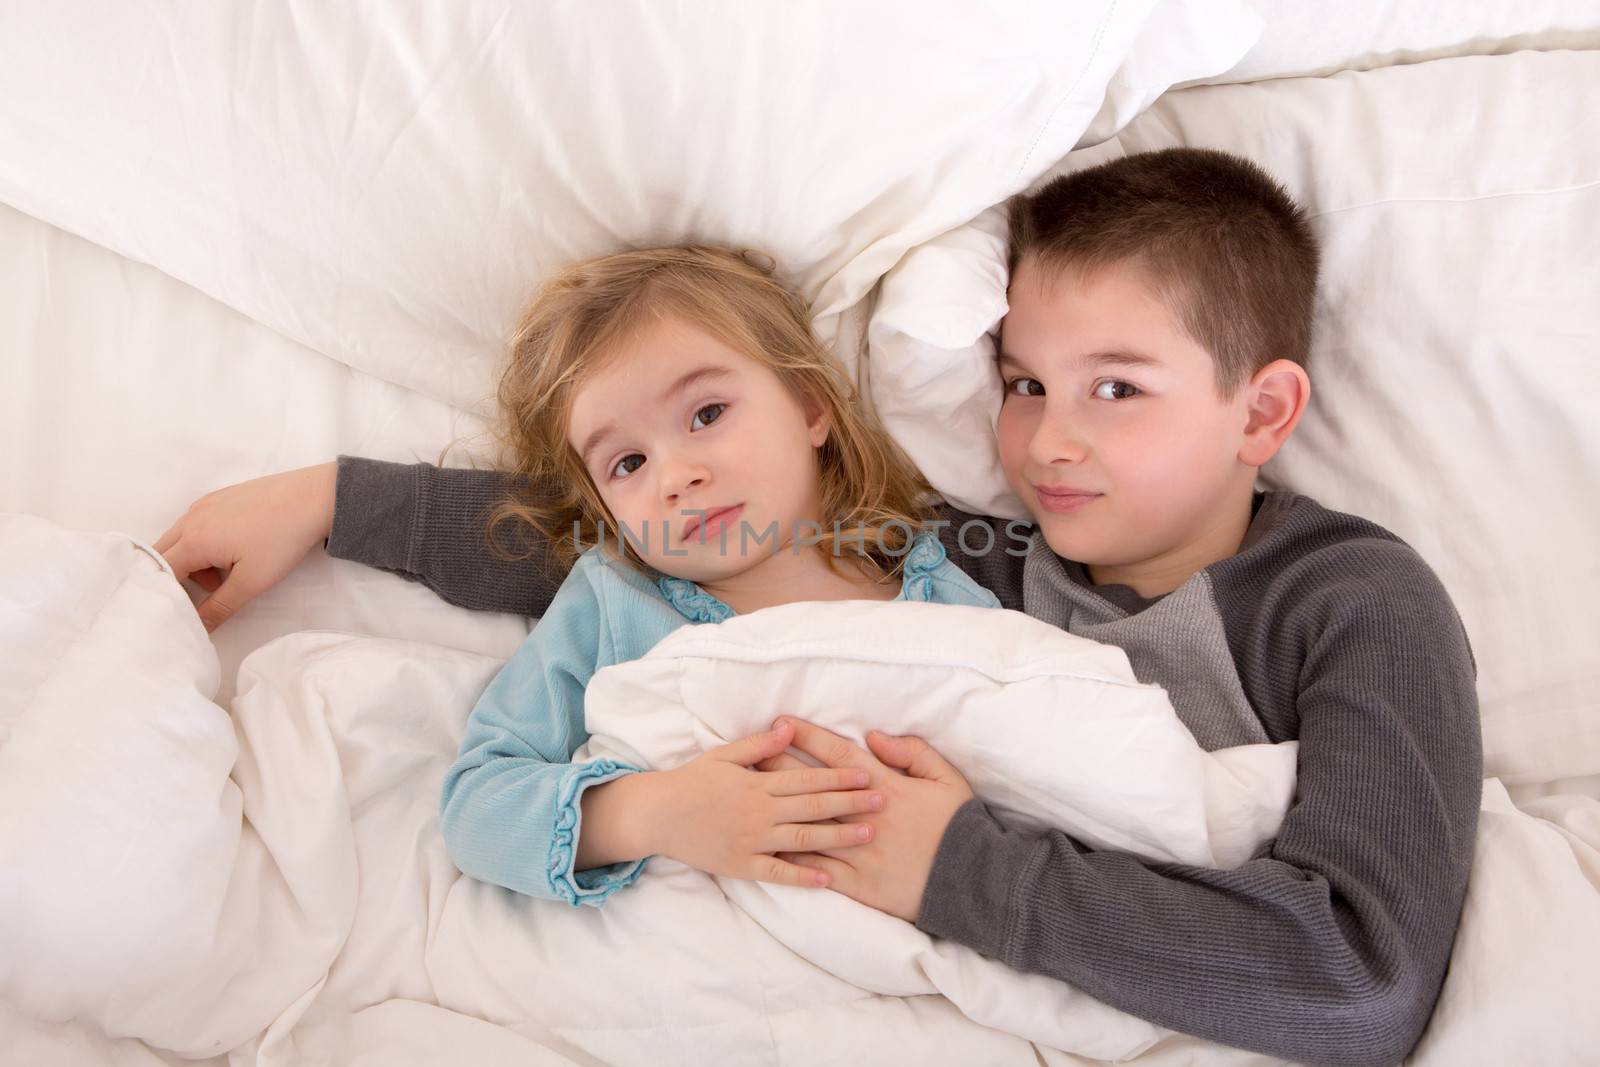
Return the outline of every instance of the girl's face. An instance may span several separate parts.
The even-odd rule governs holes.
[[[820,521],[818,451],[829,431],[827,416],[814,406],[802,404],[772,371],[678,318],[667,318],[642,330],[581,382],[574,392],[567,436],[615,520],[626,529],[604,531],[614,545],[625,535],[643,561],[662,573],[703,583],[721,581],[750,570],[807,531],[806,524]]]

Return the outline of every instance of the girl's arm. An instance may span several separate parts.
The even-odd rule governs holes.
[[[598,904],[639,876],[646,851],[612,863],[581,870],[577,862],[577,840],[583,793],[590,787],[635,773],[635,768],[605,759],[572,765],[571,756],[587,739],[583,715],[583,693],[595,670],[611,661],[610,649],[602,644],[601,604],[585,569],[580,567],[559,590],[547,614],[483,693],[468,719],[457,757],[445,776],[441,799],[441,830],[452,858],[463,873],[531,896],[564,900],[572,904]]]
[[[871,839],[870,827],[829,822],[837,817],[879,810],[882,795],[866,792],[867,776],[859,771],[814,769],[772,774],[751,770],[752,765],[784,751],[794,736],[790,725],[721,746],[674,770],[644,773],[609,759],[570,764],[571,755],[587,740],[583,710],[584,690],[596,670],[638,651],[613,649],[604,617],[604,568],[586,559],[570,574],[534,631],[483,693],[469,718],[456,761],[446,774],[441,801],[441,830],[454,863],[466,874],[532,896],[596,906],[638,877],[646,857],[659,853],[711,874],[796,885],[825,886],[826,876],[775,857],[778,851],[845,848]]]

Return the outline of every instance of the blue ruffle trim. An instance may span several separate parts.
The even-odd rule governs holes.
[[[721,623],[734,615],[732,608],[688,579],[662,575],[658,580],[658,588],[671,606],[692,623]]]
[[[925,531],[916,535],[904,561],[902,591],[899,599],[926,602],[934,599],[935,583],[935,574],[945,562],[946,554],[941,542],[935,534]]]
[[[637,772],[639,768],[605,759],[579,764],[563,784],[557,803],[556,821],[547,862],[547,876],[552,895],[574,906],[584,905],[599,906],[613,893],[637,880],[648,860],[644,859],[584,871],[582,881],[573,869],[580,814],[579,806],[582,789]]]

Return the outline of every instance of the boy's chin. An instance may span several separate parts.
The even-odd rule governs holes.
[[[1051,551],[1057,556],[1089,566],[1103,563],[1106,556],[1115,554],[1108,552],[1102,536],[1088,536],[1080,529],[1073,529],[1056,514],[1035,515],[1035,523]]]

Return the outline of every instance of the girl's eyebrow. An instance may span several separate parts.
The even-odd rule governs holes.
[[[725,366],[711,364],[692,369],[681,376],[665,390],[661,393],[660,400],[665,403],[677,395],[702,382],[714,380],[733,375],[733,371]]]
[[[665,405],[679,394],[700,383],[732,376],[734,372],[729,367],[713,364],[707,364],[690,370],[681,375],[659,395],[658,403]],[[614,423],[607,423],[598,428],[587,437],[579,451],[580,460],[587,464],[592,451],[617,429]]]

